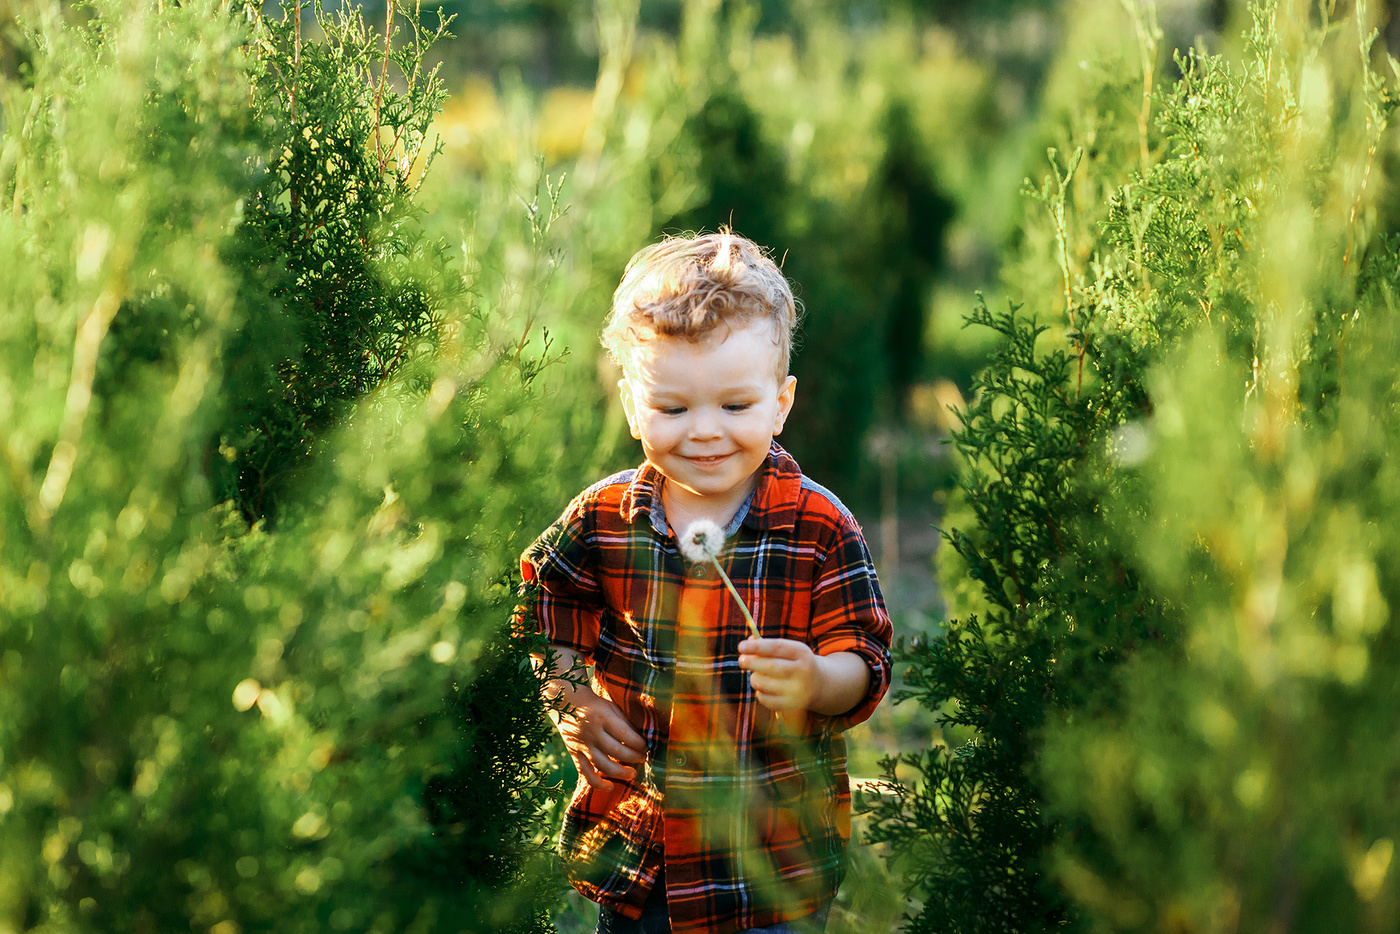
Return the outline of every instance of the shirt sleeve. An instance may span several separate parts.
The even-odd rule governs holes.
[[[521,627],[541,633],[550,644],[575,650],[591,659],[598,640],[603,604],[602,591],[595,572],[585,519],[586,506],[576,499],[554,524],[526,549],[521,559],[523,607]]]
[[[867,546],[853,518],[846,513],[837,529],[834,543],[822,562],[813,585],[811,631],[817,654],[828,655],[843,651],[855,653],[865,661],[870,671],[870,681],[865,697],[846,713],[827,718],[831,730],[841,731],[867,720],[890,687],[892,664],[891,655],[892,627]]]

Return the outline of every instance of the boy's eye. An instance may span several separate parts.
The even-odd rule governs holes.
[[[681,414],[685,411],[685,407],[668,406],[664,406],[657,409],[661,414],[674,416]]]
[[[724,410],[731,412],[741,412],[746,410],[751,407],[752,403],[731,403],[724,406]]]

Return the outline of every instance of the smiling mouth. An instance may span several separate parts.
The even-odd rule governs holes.
[[[729,454],[723,454],[719,455],[699,456],[690,456],[685,459],[697,465],[706,466],[717,464],[721,462],[731,455]]]

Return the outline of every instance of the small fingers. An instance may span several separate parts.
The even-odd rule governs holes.
[[[625,763],[641,763],[646,757],[644,743],[641,749],[636,748],[628,742],[613,735],[605,735],[599,742],[599,747],[609,758]]]
[[[775,645],[786,640],[781,640],[765,638],[747,638],[738,643],[738,650],[741,655],[758,656],[771,656]]]
[[[622,713],[610,705],[602,708],[596,707],[578,719],[576,728],[572,731],[584,745],[595,747],[608,757],[630,762],[640,762],[645,758],[647,747],[645,740],[635,731]]]
[[[587,756],[582,754],[573,756],[579,775],[595,790],[607,791],[614,787],[614,783],[609,781],[597,772],[589,761]]]
[[[760,698],[795,697],[799,692],[796,685],[785,679],[766,676],[759,674],[753,674],[750,680],[751,687]]]
[[[788,675],[797,667],[794,662],[786,659],[745,654],[741,654],[739,658],[740,667],[754,673],[760,673],[779,677]]]
[[[598,749],[591,749],[590,755],[593,768],[609,779],[617,779],[630,782],[636,775],[636,769],[630,766],[615,760]]]
[[[621,718],[618,728],[610,731],[612,739],[627,751],[626,761],[641,761],[645,758],[647,751],[647,744],[645,740],[630,724],[625,718]]]
[[[806,644],[795,640],[776,638],[749,638],[739,642],[738,649],[741,655],[749,655],[773,658],[796,659],[806,652],[812,651]]]
[[[756,694],[762,695],[775,693],[781,689],[782,683],[780,679],[775,679],[758,672],[753,672],[750,676],[750,685]]]
[[[601,790],[610,790],[616,781],[629,782],[635,778],[637,771],[633,767],[617,762],[595,747],[589,746],[575,752],[573,758],[580,774],[593,788]]]
[[[801,678],[793,677],[791,672],[773,675],[755,671],[750,674],[749,682],[759,702],[770,709],[779,710],[805,710],[811,701],[813,693],[812,685]]]
[[[756,692],[756,698],[761,705],[770,710],[781,712],[795,711],[802,709],[802,705],[797,702],[795,698],[785,694],[778,693]]]

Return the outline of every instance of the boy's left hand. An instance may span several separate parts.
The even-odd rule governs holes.
[[[775,638],[748,638],[739,643],[739,665],[750,672],[750,682],[760,703],[772,710],[782,712],[810,711],[827,715],[842,714],[860,700],[868,686],[869,671],[864,661],[852,652],[840,652],[820,657],[803,641]]]
[[[794,712],[804,711],[808,709],[816,693],[819,673],[819,658],[806,643],[794,640],[771,638],[748,638],[739,643],[739,665],[751,673],[750,682],[760,703],[772,710]]]

